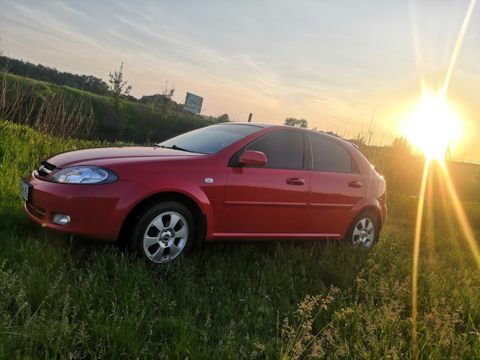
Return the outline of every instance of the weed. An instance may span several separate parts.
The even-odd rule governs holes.
[[[29,128],[0,120],[0,358],[99,358],[187,358],[224,359],[250,358],[411,359],[411,256],[416,198],[389,193],[390,215],[379,242],[371,252],[359,252],[350,246],[331,242],[207,243],[202,250],[171,264],[152,268],[126,255],[113,246],[81,239],[71,239],[48,232],[30,223],[22,212],[17,181],[46,157],[56,152],[106,144],[74,140],[62,140],[39,134]],[[450,221],[449,209],[440,205],[432,206],[422,241],[420,264],[417,344],[419,358],[445,358],[472,359],[480,357],[480,274],[457,225]],[[480,204],[471,200],[464,205],[478,238],[480,222]]]

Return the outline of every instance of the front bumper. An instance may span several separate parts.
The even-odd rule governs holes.
[[[110,184],[88,185],[61,184],[38,179],[30,175],[27,180],[31,186],[29,202],[25,202],[24,209],[30,218],[44,227],[71,234],[110,241],[115,241],[118,237],[123,222],[136,201],[141,198],[148,191],[143,186],[132,182],[119,180]],[[55,214],[64,214],[70,216],[71,222],[63,226],[55,224],[53,220]]]

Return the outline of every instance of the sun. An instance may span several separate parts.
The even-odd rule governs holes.
[[[428,160],[444,161],[447,151],[452,149],[461,138],[463,134],[463,122],[453,106],[449,104],[445,98],[428,90],[424,90],[421,102],[407,115],[400,130],[403,136],[405,136],[414,147],[422,151]]]

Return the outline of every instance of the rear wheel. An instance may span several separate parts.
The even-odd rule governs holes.
[[[378,241],[379,233],[379,228],[377,218],[374,213],[369,211],[365,211],[356,217],[352,223],[346,237],[346,241],[356,246],[364,248],[371,248]]]
[[[135,226],[130,242],[130,248],[147,261],[151,263],[167,263],[172,261],[181,255],[189,252],[192,248],[195,237],[195,224],[193,216],[189,209],[182,204],[174,201],[170,201],[155,205],[146,210],[139,218]]]

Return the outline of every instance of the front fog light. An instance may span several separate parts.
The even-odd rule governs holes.
[[[70,216],[63,214],[55,214],[53,218],[53,221],[55,224],[63,226],[68,224],[71,220]]]

